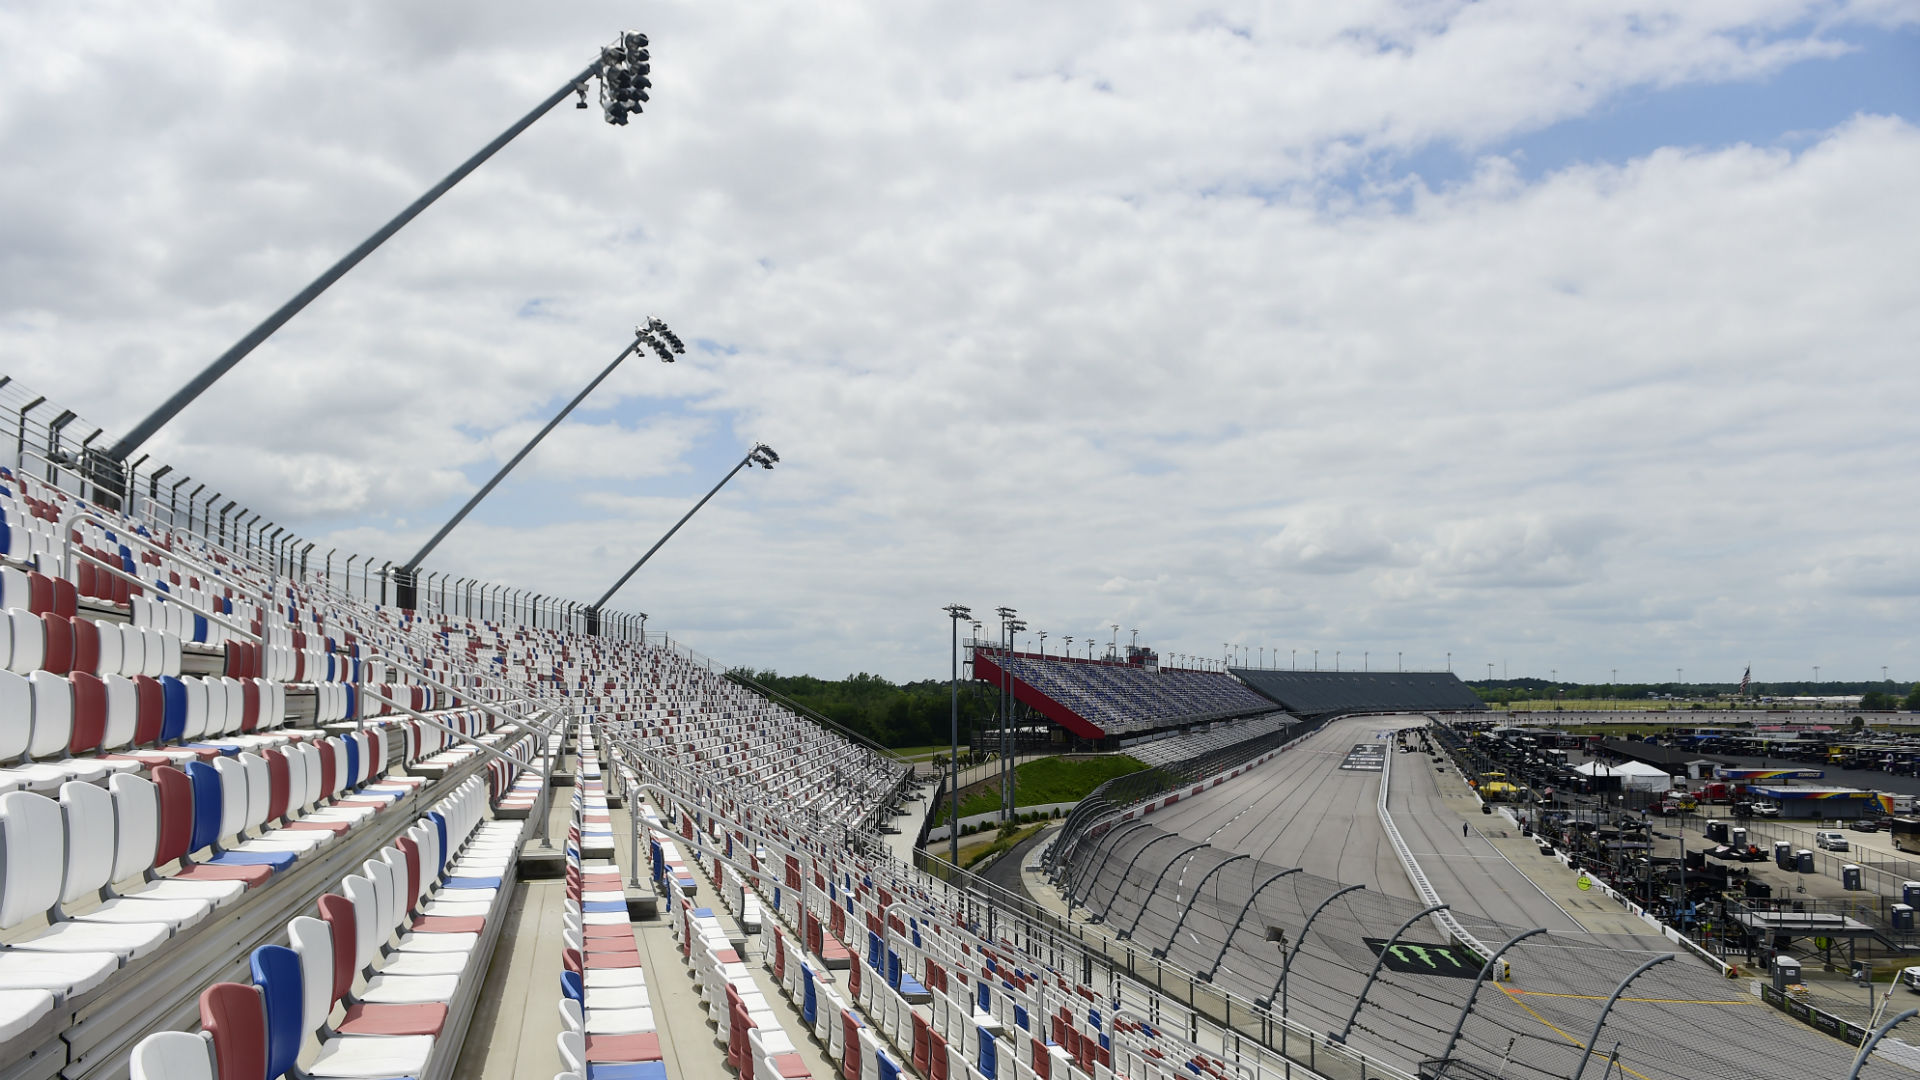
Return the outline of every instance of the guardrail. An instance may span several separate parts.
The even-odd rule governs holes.
[[[1395,825],[1389,809],[1389,791],[1393,752],[1388,752],[1384,757],[1377,803],[1377,813],[1396,855],[1413,886],[1427,905],[1437,905],[1443,902]],[[1431,918],[1440,932],[1479,954],[1484,960],[1492,957],[1494,950],[1467,931],[1449,907],[1434,913]]]
[[[1109,780],[1095,788],[1068,815],[1059,836],[1051,842],[1042,860],[1049,876],[1058,878],[1067,852],[1094,829],[1159,796],[1212,777],[1269,750],[1277,750],[1319,729],[1327,720],[1299,720],[1278,731],[1165,766],[1158,766]]]
[[[1256,1080],[1316,1077],[1326,1080],[1417,1080],[1414,1074],[1337,1041],[1322,1033],[1220,988],[1190,972],[1082,922],[1063,918],[1026,895],[1016,894],[970,871],[954,868],[916,850],[914,867],[952,885],[974,893],[983,901],[980,921],[990,938],[1001,936],[1035,943],[1060,960],[1059,968],[1080,971],[1082,983],[1102,991],[1121,1006],[1171,1031],[1183,1032],[1189,1043],[1220,1046],[1219,1055],[1241,1061],[1251,1050]],[[1068,956],[1070,947],[1081,955]]]

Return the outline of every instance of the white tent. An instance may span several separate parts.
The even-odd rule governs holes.
[[[1587,762],[1575,767],[1575,771],[1587,776],[1598,778],[1617,777],[1623,788],[1654,791],[1664,791],[1672,788],[1672,776],[1654,766],[1632,761],[1627,761],[1615,765]]]

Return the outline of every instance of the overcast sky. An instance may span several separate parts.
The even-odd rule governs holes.
[[[690,343],[680,364],[630,360],[428,564],[591,601],[758,438],[783,455],[778,470],[739,475],[616,599],[717,659],[792,673],[945,676],[948,602],[1017,607],[1053,651],[1121,626],[1164,652],[1220,656],[1227,641],[1300,665],[1435,668],[1581,679],[1775,679],[1920,677],[1920,429],[1920,9],[1903,1],[1167,3],[97,3],[14,0],[0,7],[0,370],[120,432],[376,226],[579,69],[621,28],[653,36],[655,103],[627,128],[558,108],[298,317],[149,444],[153,454],[328,546],[401,561],[654,314]]]

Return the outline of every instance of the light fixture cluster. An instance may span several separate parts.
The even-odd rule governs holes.
[[[600,75],[600,103],[607,123],[618,125],[627,125],[629,115],[641,113],[650,96],[647,89],[651,86],[648,38],[645,33],[625,32],[601,50]]]
[[[749,452],[748,457],[750,463],[769,470],[780,460],[776,452],[764,443],[756,443]]]
[[[676,355],[684,355],[686,350],[682,341],[663,321],[650,316],[645,326],[636,327],[635,334],[639,344],[650,347],[663,363],[673,363]]]

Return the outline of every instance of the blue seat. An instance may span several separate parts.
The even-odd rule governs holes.
[[[184,734],[187,708],[185,684],[176,676],[162,675],[159,680],[161,686],[163,707],[160,738],[163,743],[170,744],[176,743]]]
[[[267,1028],[267,1077],[283,1077],[296,1063],[302,1039],[303,983],[298,955],[292,949],[276,944],[255,949],[250,960],[252,978],[262,994]]]
[[[268,865],[277,873],[297,861],[297,852],[234,852],[221,850],[214,846],[218,840],[223,804],[223,794],[219,774],[213,766],[197,761],[188,763],[185,770],[191,784],[193,796],[193,814],[189,852],[213,847],[217,853],[204,862],[216,865]]]
[[[667,1073],[663,1060],[634,1063],[589,1063],[587,1069],[587,1080],[667,1080]]]
[[[446,889],[472,889],[477,890],[501,888],[502,877],[468,877],[456,876],[447,878],[441,885]]]
[[[585,913],[626,912],[627,904],[623,901],[587,901],[582,906]]]

